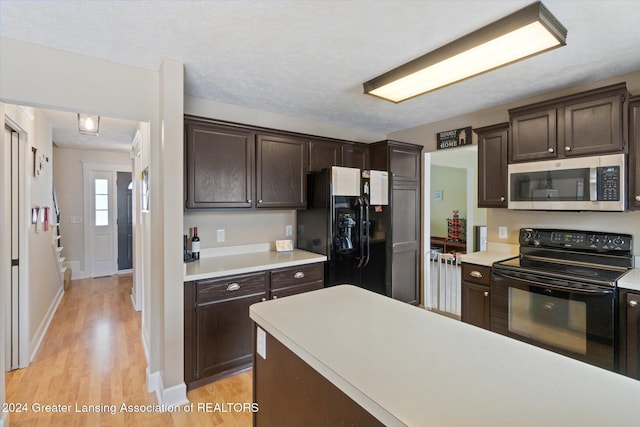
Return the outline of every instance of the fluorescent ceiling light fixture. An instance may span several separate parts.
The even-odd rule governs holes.
[[[541,2],[536,2],[518,11],[420,57],[383,74],[363,84],[366,93],[397,103],[509,64],[565,45],[567,31]]]
[[[99,130],[100,116],[94,115],[82,114],[78,113],[78,125],[80,134],[98,136]]]

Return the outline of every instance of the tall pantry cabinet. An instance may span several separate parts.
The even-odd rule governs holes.
[[[411,144],[387,140],[370,145],[371,170],[388,170],[390,182],[389,201],[391,207],[389,221],[391,238],[387,238],[387,274],[387,289],[391,289],[393,298],[407,303],[416,305],[420,303],[420,286],[421,206],[421,152],[423,147]]]

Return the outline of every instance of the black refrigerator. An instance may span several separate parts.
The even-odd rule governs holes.
[[[334,167],[315,173],[309,174],[307,178],[307,209],[297,211],[297,248],[325,255],[328,259],[325,265],[325,287],[341,284],[352,284],[391,297],[391,284],[387,276],[387,232],[389,223],[387,197],[387,173],[378,171],[363,171],[353,168]]]

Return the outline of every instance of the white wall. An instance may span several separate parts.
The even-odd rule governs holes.
[[[132,162],[127,152],[90,150],[53,147],[53,178],[61,214],[60,225],[62,238],[61,239],[64,248],[61,254],[66,258],[64,262],[72,267],[73,279],[87,277],[87,273],[85,266],[84,221],[85,217],[84,200],[83,163],[119,165],[128,165]],[[71,217],[78,217],[83,220],[79,223],[71,223]]]
[[[318,136],[368,143],[379,141],[386,139],[384,134],[365,131],[360,129],[350,128],[323,123],[307,119],[258,110],[240,106],[232,105],[190,96],[186,96],[184,102],[185,114],[198,116],[239,123]]]
[[[457,210],[460,218],[467,219],[467,190],[466,186],[467,176],[467,169],[434,165],[432,163],[431,168],[431,189],[430,193],[431,203],[430,215],[431,235],[434,236],[448,238],[448,224],[447,219],[453,218],[453,210]],[[442,200],[435,200],[434,195],[434,190],[442,190]]]

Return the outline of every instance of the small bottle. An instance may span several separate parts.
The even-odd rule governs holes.
[[[197,260],[200,258],[200,239],[197,234],[197,227],[193,227],[193,235],[191,239],[191,250],[193,258]]]

